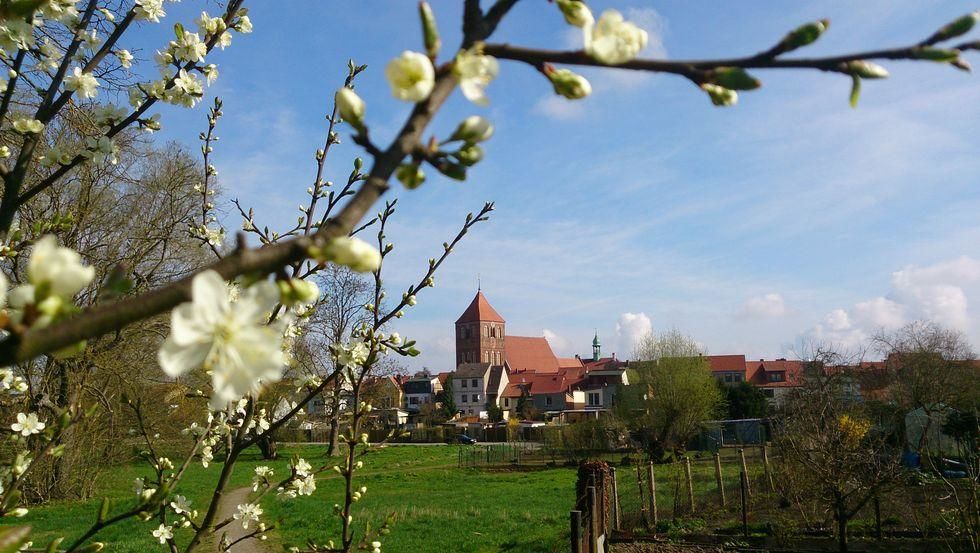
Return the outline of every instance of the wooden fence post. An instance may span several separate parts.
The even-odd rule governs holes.
[[[768,456],[768,451],[767,446],[763,444],[761,447],[761,451],[763,460],[764,470],[765,477],[769,487],[770,492],[775,491],[773,479]]]
[[[648,487],[650,506],[650,517],[653,531],[656,532],[658,521],[658,516],[656,490],[656,482],[655,478],[654,465],[652,461],[648,462]]]
[[[745,471],[740,471],[740,493],[741,513],[743,537],[748,537],[747,514],[748,479],[747,475]]]
[[[621,527],[620,520],[620,508],[618,490],[618,486],[615,467],[610,468],[611,473],[612,499],[611,505],[613,512],[613,528],[617,531],[619,531]]]
[[[600,532],[598,515],[600,510],[598,505],[597,496],[597,491],[595,486],[588,486],[588,493],[589,516],[590,528],[590,534],[589,538],[590,546],[590,553],[599,553],[598,541]]]
[[[748,483],[748,473],[746,461],[744,448],[738,448],[738,452],[740,459],[742,473],[745,475],[745,494],[749,496],[751,495],[751,490]]]
[[[571,536],[571,553],[582,553],[582,537],[581,532],[582,512],[580,511],[574,510],[570,512]]]
[[[875,520],[875,532],[876,540],[882,540],[883,535],[882,534],[881,518],[880,499],[876,494],[873,501]]]
[[[695,510],[693,481],[690,458],[685,455],[685,475],[690,511],[693,514]]]
[[[641,515],[644,524],[649,530],[650,526],[650,516],[644,498],[643,479],[639,459],[636,465],[636,474]]]
[[[715,466],[715,473],[717,486],[719,495],[719,499],[721,507],[725,507],[726,501],[724,486],[720,454],[716,452],[714,456]]]

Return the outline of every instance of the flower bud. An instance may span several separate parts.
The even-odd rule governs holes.
[[[556,4],[561,11],[567,23],[577,27],[584,27],[594,23],[594,18],[588,6],[582,0],[557,0]]]
[[[944,26],[934,33],[930,38],[925,41],[928,45],[960,36],[970,31],[980,19],[980,11],[975,11],[960,17]]]
[[[581,99],[590,95],[592,90],[591,86],[588,80],[581,76],[567,69],[545,71],[553,86],[555,93],[569,99]]]
[[[788,33],[779,44],[775,50],[779,53],[785,53],[810,44],[814,42],[826,31],[830,24],[829,20],[825,19],[805,24]]]
[[[423,1],[419,3],[419,13],[422,24],[423,37],[427,55],[433,59],[437,56],[441,46],[441,40],[439,36],[434,14],[430,6],[427,2]]]
[[[466,142],[475,143],[482,142],[489,139],[493,135],[494,129],[492,124],[486,119],[480,116],[473,115],[467,118],[459,125],[449,140],[462,140]]]
[[[943,63],[949,63],[958,60],[960,55],[960,51],[953,49],[945,49],[929,47],[916,48],[912,56],[917,59],[933,61]]]
[[[335,101],[338,109],[343,119],[347,121],[359,131],[363,131],[363,119],[366,108],[364,101],[351,89],[347,87],[343,87],[335,93]]]
[[[465,166],[473,166],[484,158],[484,153],[481,147],[477,144],[465,143],[465,145],[452,155]]]
[[[279,289],[282,304],[289,305],[312,303],[319,299],[320,293],[318,286],[315,282],[298,279],[291,279],[287,280],[281,280],[276,282]]]
[[[721,106],[725,107],[735,105],[738,99],[737,92],[733,90],[717,85],[708,83],[705,83],[699,86],[706,92],[707,92],[712,102],[716,106]]]
[[[377,270],[381,262],[381,256],[377,249],[360,239],[347,237],[340,237],[334,239],[323,248],[322,255],[325,260],[332,261],[338,264],[345,265],[358,272],[368,272]]]
[[[863,60],[857,60],[845,63],[843,68],[845,72],[861,78],[871,79],[888,78],[888,71],[882,66]]]
[[[423,184],[425,180],[425,174],[417,163],[406,163],[400,165],[396,170],[396,179],[403,184],[406,188],[411,190],[417,188]]]

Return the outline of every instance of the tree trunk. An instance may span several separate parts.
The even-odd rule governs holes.
[[[837,520],[838,529],[837,527],[839,550],[840,553],[848,553],[847,528],[848,516],[842,499],[838,499],[835,506],[835,517]]]
[[[276,441],[270,437],[265,437],[257,441],[257,444],[262,454],[264,460],[274,460],[278,459],[278,454]]]

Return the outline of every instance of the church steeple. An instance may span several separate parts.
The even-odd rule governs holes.
[[[598,361],[600,357],[601,351],[601,344],[596,330],[594,338],[592,343],[593,351],[593,361]]]
[[[476,295],[470,304],[456,322],[456,349],[457,365],[465,363],[490,363],[494,365],[502,365],[505,359],[504,352],[505,321],[493,308],[479,289]]]

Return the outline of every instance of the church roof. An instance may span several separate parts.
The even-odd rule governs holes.
[[[457,324],[483,321],[505,323],[504,319],[493,309],[482,292],[478,291],[471,303],[456,322]]]
[[[524,337],[506,335],[505,340],[505,359],[512,370],[528,370],[552,373],[559,371],[559,362],[545,337]]]

